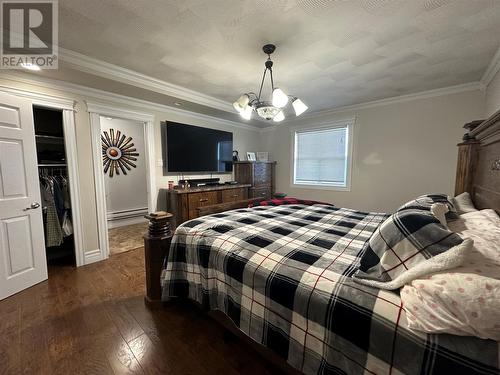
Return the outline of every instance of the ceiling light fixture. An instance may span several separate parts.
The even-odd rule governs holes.
[[[269,56],[265,63],[265,69],[262,78],[258,95],[252,92],[244,93],[232,104],[236,111],[245,119],[249,120],[254,109],[260,117],[269,120],[277,122],[284,120],[285,116],[283,110],[287,106],[290,98],[297,117],[309,108],[297,97],[287,95],[282,89],[274,86],[273,73],[272,69],[273,63],[270,56],[276,49],[275,45],[271,44],[267,44],[262,47],[264,53]],[[270,101],[261,100],[262,90],[268,70],[271,86],[272,96]]]

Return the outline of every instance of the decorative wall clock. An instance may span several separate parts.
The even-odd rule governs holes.
[[[127,175],[127,171],[137,167],[135,163],[139,154],[134,146],[132,142],[132,137],[127,137],[118,130],[115,133],[114,129],[110,129],[109,132],[105,131],[101,134],[104,174],[109,173],[110,177],[120,174],[120,170],[125,175]]]

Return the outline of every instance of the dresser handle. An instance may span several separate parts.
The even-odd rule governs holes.
[[[234,194],[234,195],[231,196],[233,197],[238,197],[238,194]]]
[[[199,202],[207,202],[208,200],[208,198],[203,198],[199,199]]]
[[[265,196],[267,194],[264,192],[262,192],[261,195]]]

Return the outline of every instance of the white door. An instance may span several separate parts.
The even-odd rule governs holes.
[[[47,270],[41,206],[32,109],[32,104],[29,100],[0,93],[0,300],[42,281],[47,279]]]

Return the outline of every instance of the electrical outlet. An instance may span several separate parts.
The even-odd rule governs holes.
[[[157,167],[163,167],[163,159],[157,159],[156,162]]]

